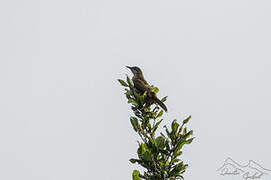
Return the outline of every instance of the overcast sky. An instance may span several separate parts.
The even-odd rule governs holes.
[[[175,118],[181,121],[188,115],[193,115],[189,127],[193,129],[196,137],[195,141],[184,149],[183,160],[190,165],[185,176],[186,180],[204,179],[215,180],[221,179],[229,180],[229,177],[220,177],[216,171],[228,156],[244,164],[251,159],[270,169],[271,165],[270,123],[271,89],[271,4],[270,0],[138,0],[134,1],[128,0],[0,0],[0,168],[0,179],[7,180],[126,180],[131,179],[131,172],[139,166],[128,163],[129,158],[136,157],[137,137],[130,124],[129,117],[132,113],[123,93],[123,89],[115,79],[125,78],[125,74],[131,74],[125,65],[136,65],[141,67],[148,82],[160,88],[159,97],[168,96],[167,104],[169,111],[166,115],[164,124],[168,124]]]

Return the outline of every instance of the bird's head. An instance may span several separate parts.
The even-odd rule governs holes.
[[[129,66],[125,66],[130,69],[135,76],[139,75],[143,75],[141,69],[140,68],[136,66],[131,67]]]

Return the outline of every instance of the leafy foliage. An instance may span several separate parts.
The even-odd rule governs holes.
[[[156,132],[163,119],[161,119],[164,111],[158,106],[151,108],[151,106],[147,106],[147,100],[148,101],[146,93],[140,95],[135,89],[132,81],[127,75],[126,82],[119,79],[120,84],[125,87],[125,94],[129,104],[131,104],[131,109],[133,110],[134,116],[130,117],[131,124],[134,130],[140,137],[142,141],[138,141],[137,158],[130,159],[130,162],[134,164],[137,163],[147,170],[141,174],[138,170],[134,170],[132,176],[134,180],[140,180],[144,179],[149,180],[176,180],[183,179],[182,173],[183,174],[188,166],[179,158],[182,154],[182,149],[185,144],[189,144],[193,141],[194,137],[190,138],[193,133],[192,129],[189,132],[185,126],[191,118],[191,116],[187,117],[180,125],[176,119],[172,121],[170,128],[164,126],[165,133],[156,134]],[[152,86],[156,94],[160,90],[156,87]],[[165,103],[167,96],[160,100]]]

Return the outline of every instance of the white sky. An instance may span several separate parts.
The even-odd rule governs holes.
[[[137,135],[133,131],[128,118],[131,112],[121,88],[116,79],[125,77],[126,73],[131,74],[124,65],[137,65],[141,67],[147,80],[160,88],[159,97],[169,96],[167,103],[169,110],[164,124],[169,124],[175,117],[180,121],[191,113],[192,117],[189,127],[194,130],[196,138],[193,144],[185,148],[184,159],[190,166],[185,176],[186,180],[205,179],[214,180],[227,178],[219,176],[216,171],[228,156],[241,163],[246,163],[250,158],[267,168],[271,168],[270,122],[271,88],[270,82],[271,72],[271,2],[267,0],[229,0],[225,1],[209,0],[136,0],[48,0],[44,1],[32,0],[1,0],[0,6],[0,180],[124,180],[131,179],[132,170],[139,166],[129,164],[128,159],[135,156]]]

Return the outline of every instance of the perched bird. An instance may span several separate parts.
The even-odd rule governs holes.
[[[133,75],[132,81],[133,81],[135,89],[142,94],[145,92],[147,92],[147,97],[152,101],[156,103],[167,112],[167,108],[163,102],[157,98],[156,94],[153,89],[147,82],[144,78],[143,74],[140,68],[135,66],[134,67],[126,66],[128,68],[132,71]]]

